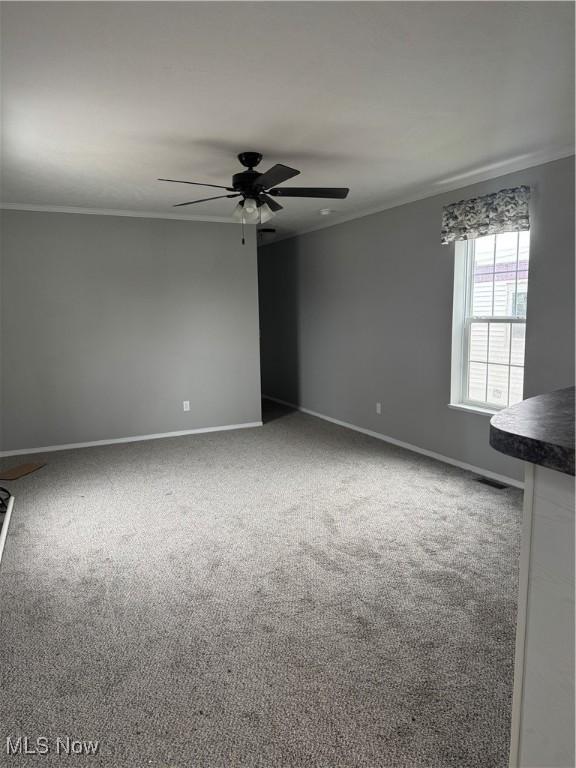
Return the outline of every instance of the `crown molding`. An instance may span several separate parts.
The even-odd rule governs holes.
[[[472,171],[453,175],[445,179],[436,180],[407,195],[389,198],[386,202],[348,214],[338,215],[330,220],[307,227],[280,232],[265,245],[268,245],[372,215],[400,206],[440,195],[486,181],[548,163],[574,155],[574,146],[559,148],[548,148],[498,162],[485,165]],[[232,217],[187,215],[154,211],[137,211],[117,209],[107,209],[44,205],[34,205],[22,203],[0,203],[0,210],[16,210],[37,212],[62,213],[108,216],[121,216],[139,218],[178,220],[193,222],[204,222],[238,224]]]
[[[548,149],[524,155],[497,163],[487,164],[476,170],[468,173],[456,174],[445,180],[438,180],[428,184],[414,193],[389,199],[387,202],[346,215],[342,215],[327,222],[319,223],[306,228],[291,232],[280,233],[274,239],[269,241],[269,245],[316,231],[332,227],[407,204],[416,202],[497,178],[513,173],[529,169],[575,155],[575,147],[571,146],[558,149]]]
[[[151,211],[136,211],[117,209],[106,209],[43,205],[33,205],[22,203],[0,203],[0,210],[9,210],[54,213],[82,214],[86,215],[117,216],[140,218],[180,220],[195,222],[205,222],[235,224],[235,220],[230,217],[208,216],[187,216],[182,214]]]

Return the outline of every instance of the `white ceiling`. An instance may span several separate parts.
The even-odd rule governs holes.
[[[265,155],[260,171],[279,161],[302,170],[301,176],[285,185],[351,187],[347,201],[283,199],[285,210],[270,223],[281,233],[303,231],[430,194],[572,153],[574,137],[573,4],[568,2],[260,2],[158,3],[2,2],[3,203],[19,206],[46,206],[173,214],[172,203],[218,194],[214,190],[156,182],[158,176],[228,184],[239,166],[234,155],[241,150],[258,150]],[[177,210],[179,216],[194,218],[229,217],[235,201],[221,200]],[[320,218],[319,208],[332,207],[334,215]]]

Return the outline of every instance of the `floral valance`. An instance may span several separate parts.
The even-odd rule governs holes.
[[[463,200],[444,207],[443,211],[441,235],[443,244],[447,244],[457,240],[465,240],[505,232],[529,230],[529,204],[530,189],[527,185],[514,188],[506,189],[487,195],[467,200]]]

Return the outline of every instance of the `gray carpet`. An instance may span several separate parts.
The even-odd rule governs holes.
[[[472,475],[307,416],[276,409],[263,428],[46,454],[48,466],[10,485],[17,498],[0,574],[0,765],[103,766],[107,768],[503,768],[507,764],[521,492],[483,487]],[[6,756],[5,738],[49,736],[51,751],[47,756]],[[64,758],[55,754],[56,737],[100,740],[99,755]]]

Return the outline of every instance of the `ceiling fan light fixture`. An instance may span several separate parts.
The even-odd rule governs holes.
[[[236,206],[232,214],[233,217],[236,221],[241,222],[244,217],[244,212],[243,205],[244,201],[242,199]]]
[[[250,209],[246,210],[246,206],[244,206],[244,223],[250,223],[250,224],[254,223],[256,224],[260,222],[259,213],[257,207],[252,210]]]
[[[259,219],[260,223],[264,223],[270,220],[275,214],[270,208],[267,203],[263,203],[258,210],[259,210]]]
[[[245,224],[250,223],[259,223],[262,221],[267,220],[273,215],[271,211],[269,216],[264,219],[260,219],[260,212],[263,208],[258,206],[255,200],[247,198],[238,203],[233,212],[232,215],[235,220]]]
[[[257,212],[257,203],[255,199],[249,198],[245,198],[243,206],[245,213],[249,216]]]

